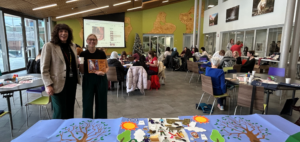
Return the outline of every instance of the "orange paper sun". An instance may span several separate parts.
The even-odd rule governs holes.
[[[126,122],[122,122],[121,127],[122,129],[129,130],[136,130],[134,129],[138,128],[137,124],[129,121],[128,122],[124,121]]]
[[[208,123],[209,121],[209,119],[204,116],[197,116],[197,115],[193,117],[194,121],[201,123],[200,124],[204,123]]]

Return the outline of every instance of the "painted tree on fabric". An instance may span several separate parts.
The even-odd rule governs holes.
[[[86,120],[88,121],[83,121],[79,122],[79,125],[75,125],[75,123],[74,123],[68,127],[62,128],[62,129],[56,137],[60,137],[60,141],[64,141],[64,142],[68,141],[85,142],[93,142],[100,141],[104,140],[104,137],[110,135],[110,127],[107,126],[109,125],[104,123],[106,122],[101,122],[99,121],[93,122],[93,120]]]
[[[226,116],[221,118],[223,119],[221,120],[217,119],[217,123],[213,125],[217,125],[217,128],[220,129],[220,132],[225,132],[222,134],[226,133],[227,136],[223,135],[221,135],[227,139],[233,138],[234,139],[242,140],[243,142],[245,141],[243,138],[243,141],[241,135],[245,135],[249,138],[250,142],[260,142],[261,139],[270,140],[266,137],[272,134],[268,132],[268,128],[263,128],[263,126],[257,123],[251,123],[251,121],[243,118],[241,117],[232,117]]]

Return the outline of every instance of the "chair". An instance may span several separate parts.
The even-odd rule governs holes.
[[[117,74],[116,67],[109,67],[109,69],[107,73],[106,72],[108,81],[115,82],[117,82],[118,83],[117,86],[117,97],[118,97],[119,83],[119,80],[117,78]],[[123,84],[122,82],[122,85],[120,86],[123,86]],[[123,87],[122,87],[122,89],[123,91]]]
[[[1,118],[7,114],[10,114],[10,112],[6,111],[3,112],[5,113],[0,114],[0,118]],[[11,138],[13,137],[12,129],[11,124],[10,118],[9,120],[10,126]]]
[[[30,105],[34,105],[39,106],[39,119],[41,116],[41,108],[44,107],[45,107],[48,117],[50,120],[50,116],[49,113],[47,109],[47,106],[50,102],[51,104],[51,97],[47,96],[42,96],[32,101],[27,103],[26,105],[25,103],[26,109],[26,116],[27,120],[26,120],[27,122],[26,123],[28,128],[28,106]]]
[[[238,72],[234,69],[232,70],[228,70],[228,73],[236,73]]]
[[[250,109],[251,104],[252,94],[253,86],[249,85],[239,84],[239,90],[238,94],[237,105],[235,109],[234,116],[236,113],[236,109],[237,111],[238,106],[245,107],[249,107]],[[257,110],[264,111],[264,87],[256,87],[255,100],[254,98],[253,108]]]
[[[213,93],[213,86],[212,82],[211,77],[203,75],[204,74],[201,74],[202,82],[202,89],[204,93],[202,95],[198,104],[199,104],[197,109],[199,108],[200,104],[205,93],[206,93],[214,97],[214,100],[210,114],[211,116],[212,110],[213,110],[216,99],[227,97],[231,98],[230,97],[227,93],[226,93],[222,95],[215,96]],[[229,115],[230,107],[230,98],[229,100],[229,108],[228,113]]]
[[[200,57],[200,60],[198,61],[203,62],[207,62],[207,58],[205,57]]]
[[[285,68],[281,68],[269,67],[268,75],[277,76],[281,77],[285,77]]]
[[[273,67],[269,67],[268,75],[277,76],[281,77],[285,77],[285,68],[279,68]],[[280,97],[280,103],[281,105],[282,94]],[[274,91],[269,92],[272,94],[273,92]],[[265,90],[268,91],[270,90]]]
[[[189,58],[189,61],[194,62],[194,59],[193,58]]]
[[[228,70],[233,70],[233,67],[223,67],[223,71],[226,72],[228,72]]]
[[[200,77],[198,63],[196,62],[192,62],[191,65],[191,71],[193,72],[189,82],[190,83],[192,78],[195,73],[198,74],[199,74],[198,80],[199,82],[199,77]]]
[[[240,64],[235,64],[233,67],[234,70],[236,70],[236,72],[240,72],[242,65]]]
[[[188,71],[187,71],[185,79],[187,76],[189,71],[192,71],[192,62],[188,60],[187,61],[187,67]]]

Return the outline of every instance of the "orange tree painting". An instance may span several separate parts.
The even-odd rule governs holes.
[[[232,117],[226,116],[221,119],[222,120],[217,119],[217,120],[216,124],[215,124],[222,134],[226,134],[228,136],[222,135],[222,136],[229,140],[231,139],[229,138],[237,139],[242,141],[245,142],[245,137],[242,138],[243,135],[247,136],[249,138],[250,142],[259,142],[263,139],[268,140],[270,140],[266,137],[272,134],[268,132],[268,128],[263,128],[263,126],[257,123],[253,123],[249,120],[245,119],[241,117]]]
[[[66,142],[67,141],[86,142],[90,142],[103,141],[105,136],[107,136],[111,134],[110,131],[111,131],[109,126],[108,128],[108,124],[105,124],[105,122],[101,122],[99,121],[93,122],[93,120],[89,120],[85,121],[81,121],[77,126],[75,123],[72,124],[68,127],[62,128],[62,129],[56,136],[56,137],[60,137],[60,141]]]

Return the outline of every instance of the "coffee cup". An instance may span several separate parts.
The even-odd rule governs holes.
[[[290,84],[291,78],[286,78],[286,83],[289,84]]]
[[[256,72],[257,71],[252,71],[252,75],[254,76]]]
[[[248,81],[248,77],[244,77],[244,82],[247,82]]]

